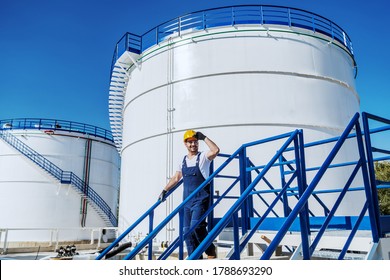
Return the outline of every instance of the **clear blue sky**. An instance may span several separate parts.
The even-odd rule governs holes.
[[[359,1],[353,0],[293,0],[287,1],[195,0],[155,0],[151,1],[109,0],[0,0],[0,92],[1,102],[0,119],[27,117],[51,118],[82,122],[109,129],[108,110],[108,93],[111,59],[116,42],[127,31],[138,34],[142,34],[152,28],[168,20],[193,11],[223,6],[245,4],[266,4],[287,6],[307,10],[321,15],[340,25],[349,35],[352,40],[358,66],[357,89],[361,99],[361,110],[390,118],[390,74],[389,65],[390,61],[389,16],[390,1],[384,0]]]

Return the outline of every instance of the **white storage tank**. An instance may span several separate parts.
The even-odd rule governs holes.
[[[8,231],[7,242],[75,241],[90,240],[91,232],[87,228],[117,227],[117,214],[119,191],[119,173],[120,159],[112,138],[111,132],[91,125],[66,121],[46,119],[12,119],[1,121],[0,154],[0,185],[2,192],[0,199],[0,228]],[[94,233],[96,238],[100,233]]]
[[[229,7],[192,13],[169,21],[139,36],[127,34],[118,44],[113,70],[110,97],[110,118],[122,159],[121,188],[119,227],[123,231],[154,202],[186,152],[182,139],[184,131],[188,129],[199,130],[216,142],[224,153],[232,153],[244,143],[292,131],[298,128],[303,129],[306,143],[340,135],[355,113],[359,111],[359,97],[355,88],[356,65],[351,42],[347,34],[336,24],[318,15],[298,9],[257,5]],[[328,154],[332,145],[328,145],[323,148],[306,152],[308,166],[319,166]],[[328,187],[341,188],[348,177],[347,172],[336,172],[322,183]],[[357,214],[354,208],[363,198],[363,192],[351,194],[350,203],[341,207],[338,214]],[[255,161],[269,160],[280,147],[280,143],[259,154],[250,155]],[[343,150],[339,158],[346,161],[356,158],[356,149],[352,146]],[[157,217],[163,218],[182,200],[179,194],[174,202],[168,201],[165,213],[156,213]],[[122,88],[115,86],[119,80],[123,82]],[[177,230],[176,225],[166,231]]]

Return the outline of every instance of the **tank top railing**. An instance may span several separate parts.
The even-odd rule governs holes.
[[[15,119],[10,119],[0,120],[0,129],[6,130],[23,129],[31,129],[42,130],[48,132],[52,131],[56,131],[75,132],[102,138],[111,141],[113,141],[112,133],[108,130],[94,126],[82,123],[77,122],[73,122],[61,120],[51,119],[29,118],[19,118]]]
[[[191,13],[181,16],[163,23],[141,35],[137,35],[132,33],[127,33],[117,42],[113,56],[112,67],[120,56],[126,51],[130,51],[139,54],[152,46],[156,45],[170,37],[178,37],[183,35],[187,32],[210,29],[216,27],[242,25],[281,25],[305,29],[311,32],[324,34],[329,37],[331,41],[336,41],[343,45],[351,56],[354,56],[353,52],[352,41],[344,30],[335,23],[317,14],[299,9],[279,6],[259,5],[239,5],[205,10]]]
[[[91,202],[97,205],[98,210],[103,212],[104,214],[109,220],[113,226],[117,226],[117,219],[112,212],[111,209],[105,201],[94,190],[75,174],[69,171],[64,171],[56,165],[30,147],[6,130],[0,128],[0,137],[6,142],[13,147],[22,154],[31,160],[41,168],[47,172],[58,180],[64,184],[71,184]]]

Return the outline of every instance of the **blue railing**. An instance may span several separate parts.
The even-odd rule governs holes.
[[[390,151],[386,148],[380,148],[372,146],[372,134],[379,132],[390,131],[390,120],[364,112],[362,114],[364,134],[367,154],[369,175],[370,179],[370,191],[372,196],[374,200],[374,208],[376,220],[375,222],[378,235],[374,241],[377,242],[379,236],[382,232],[381,224],[380,219],[380,213],[378,200],[378,196],[375,172],[374,163],[375,159],[373,155],[374,152],[378,152],[382,154],[386,154],[387,156],[382,158],[382,160],[389,160]],[[374,133],[365,133],[367,132],[371,132],[369,122],[371,120],[388,125],[386,126],[375,129]],[[386,183],[390,184],[390,182]]]
[[[370,189],[370,185],[366,163],[366,159],[362,135],[358,119],[360,114],[356,114],[339,139],[336,143],[335,146],[315,176],[286,220],[260,259],[269,259],[274,252],[303,207],[304,208],[313,192],[346,140],[353,129],[356,129],[356,137],[359,153],[360,160],[355,167],[343,189],[332,208],[312,243],[310,247],[302,246],[303,259],[310,259],[310,258],[323,235],[335,213],[338,207],[343,199],[358,171],[361,169],[363,175],[364,185],[367,201],[363,206],[359,216],[338,258],[343,259],[357,231],[365,213],[368,209],[370,220],[372,233],[374,242],[377,240],[378,233],[376,230],[376,222],[373,199]],[[301,240],[303,241],[307,240],[307,238]]]
[[[17,129],[34,129],[48,131],[58,131],[75,132],[102,138],[113,142],[113,137],[111,131],[101,128],[83,123],[66,121],[62,120],[49,119],[33,118],[18,118],[14,119],[8,119],[0,120],[0,129],[6,130]]]
[[[359,229],[363,228],[371,231],[373,243],[377,243],[381,234],[379,215],[375,208],[378,206],[372,184],[376,180],[370,177],[367,168],[374,159],[366,158],[364,147],[363,134],[360,129],[359,114],[356,114],[340,137],[304,144],[302,131],[298,131],[242,145],[233,155],[219,155],[227,158],[192,195],[196,195],[203,187],[219,178],[232,180],[231,184],[226,184],[226,190],[221,194],[213,197],[214,202],[200,220],[209,217],[210,232],[208,236],[188,259],[197,259],[225,228],[229,227],[233,229],[233,249],[228,256],[229,259],[240,259],[241,252],[249,242],[258,229],[267,228],[275,219],[279,219],[273,227],[278,233],[262,256],[262,259],[269,259],[283,238],[287,231],[300,231],[302,254],[304,259],[310,259],[324,234],[327,230],[340,229],[348,229],[350,233],[338,257],[340,259],[344,258],[353,239]],[[160,256],[159,259],[166,259],[178,248],[180,260],[184,257],[183,247],[186,236],[182,231],[182,209],[191,197],[184,201],[165,219],[153,228],[153,215],[158,202],[143,215],[142,219],[149,216],[149,234],[124,259],[132,259],[144,248],[149,246],[148,257],[152,259],[151,242],[156,236],[173,218],[178,216],[179,222],[179,231],[178,236]],[[267,164],[255,166],[248,157],[247,148],[278,140],[288,138],[281,147]],[[366,200],[361,206],[360,212],[357,216],[337,217],[335,214],[347,192],[361,191],[365,193]],[[344,186],[339,189],[316,189],[326,172],[333,168],[351,166],[352,167]],[[331,151],[321,166],[306,168],[304,149],[330,143],[335,143]],[[344,163],[334,163],[335,159],[347,140],[356,141],[358,160]],[[223,199],[235,200],[231,207],[221,218],[214,218],[213,213]],[[272,167],[280,168],[281,180],[281,187],[274,186],[265,178]],[[310,217],[314,215],[308,207],[308,201],[312,197],[324,208],[324,216]],[[225,175],[221,172],[234,160],[238,160],[238,175]],[[328,206],[320,200],[320,196],[329,193],[337,196],[335,202]],[[358,174],[362,174],[363,180],[363,187],[350,187]],[[256,211],[254,198],[259,198],[266,207],[266,211]],[[376,129],[368,130],[371,134],[390,129],[390,127],[381,127]],[[311,182],[307,183],[306,172],[316,172]],[[312,230],[318,232],[311,244],[307,244]],[[262,196],[273,192],[275,199],[266,201]],[[276,206],[280,201],[283,205],[283,214],[277,213]],[[240,195],[230,195],[231,191],[238,186]],[[131,226],[119,239],[123,239],[135,226]],[[255,190],[261,181],[267,189]],[[297,200],[290,205],[287,197],[293,197]],[[377,119],[390,125],[390,120]],[[187,234],[190,234],[198,225],[194,225]],[[363,119],[367,118],[367,114],[363,114]],[[256,176],[252,180],[253,170]],[[294,223],[299,222],[299,227]],[[352,142],[348,142],[349,147]],[[365,215],[368,210],[368,216]],[[139,224],[140,220],[135,223]]]
[[[272,166],[274,162],[278,159],[281,153],[286,150],[289,145],[293,142],[297,147],[298,136],[303,132],[297,131],[266,139],[248,143],[239,148],[236,152],[228,156],[227,160],[222,163],[196,190],[175,209],[160,223],[153,228],[153,213],[160,202],[155,203],[146,213],[132,225],[108,248],[96,259],[102,258],[127,235],[142,221],[149,216],[149,234],[142,240],[138,244],[124,259],[133,259],[142,250],[148,245],[150,251],[152,247],[151,243],[158,233],[172,220],[179,215],[179,235],[158,259],[166,259],[173,251],[179,247],[179,259],[183,259],[184,253],[184,241],[187,235],[191,233],[197,226],[197,223],[191,227],[187,234],[183,234],[183,210],[185,205],[199,192],[216,178],[224,178],[235,179],[233,183],[227,189],[209,208],[199,221],[211,214],[214,209],[219,203],[223,199],[228,197],[229,192],[239,183],[239,192],[247,192],[246,183],[249,179],[246,174],[251,171],[246,171],[246,165],[248,162],[246,154],[246,149],[250,147],[274,141],[282,140],[288,138],[278,153],[274,156],[272,160],[264,169],[265,174]],[[240,173],[239,177],[221,175],[221,173],[234,159],[239,159]],[[236,216],[238,209],[242,212],[244,216],[249,216],[250,206],[250,201],[246,200],[237,202],[234,212]],[[243,225],[244,230],[250,226],[248,221],[244,227]],[[216,228],[223,228],[216,225],[211,233],[215,232]],[[264,177],[259,175],[256,180],[260,180]],[[149,252],[148,257],[152,259],[152,252]],[[297,172],[300,172],[301,168],[297,166]],[[297,165],[301,162],[296,159]],[[300,154],[297,152],[297,156]]]
[[[172,19],[153,28],[142,35],[138,35],[131,33],[127,33],[117,42],[114,53],[112,63],[112,70],[116,61],[126,50],[140,54],[148,48],[161,42],[170,36],[181,36],[186,30],[203,30],[223,26],[246,25],[282,25],[301,28],[326,35],[333,41],[337,41],[345,47],[352,58],[354,54],[351,40],[345,31],[335,23],[317,14],[300,9],[279,6],[259,5],[239,5],[205,10],[191,13]]]
[[[242,192],[240,196],[226,213],[213,228],[206,238],[192,254],[187,258],[191,260],[198,258],[215,239],[229,224],[233,224],[233,229],[234,251],[231,256],[231,259],[240,259],[241,245],[239,238],[240,234],[239,229],[241,225],[241,235],[248,234],[249,226],[244,224],[249,223],[248,218],[254,214],[250,213],[253,207],[253,201],[252,196],[257,193],[255,187],[264,179],[266,174],[270,171],[272,167],[279,167],[280,164],[286,165],[291,164],[295,164],[295,171],[288,183],[284,183],[278,194],[262,216],[261,221],[266,218],[268,214],[272,211],[277,202],[283,201],[283,196],[291,187],[292,180],[296,180],[300,194],[304,192],[306,181],[303,171],[304,167],[303,134],[301,130],[297,130],[289,134],[285,134],[276,137],[245,144],[235,153],[240,154],[240,180]],[[263,166],[254,167],[249,164],[247,158],[247,148],[284,138],[288,138],[268,163]],[[277,162],[290,145],[293,145],[294,154],[293,159],[279,164]],[[300,220],[301,226],[308,224],[308,213],[306,208],[300,211]],[[250,172],[256,169],[261,170],[253,180],[250,177]],[[306,227],[302,227],[302,235],[306,236],[310,233],[305,231]],[[252,229],[249,233],[249,240],[256,231]],[[241,221],[240,223],[238,215],[239,211],[241,212]]]
[[[66,184],[70,184],[74,186],[80,192],[84,194],[87,198],[98,206],[104,213],[108,218],[113,226],[117,226],[117,219],[106,202],[85,182],[72,172],[63,170],[40,154],[11,134],[10,132],[0,128],[0,137],[9,144],[22,154],[31,160],[58,180],[62,183]]]

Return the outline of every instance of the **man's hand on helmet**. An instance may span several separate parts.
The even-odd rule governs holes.
[[[199,140],[204,140],[206,137],[203,133],[198,131],[198,133],[197,131],[195,137]]]

